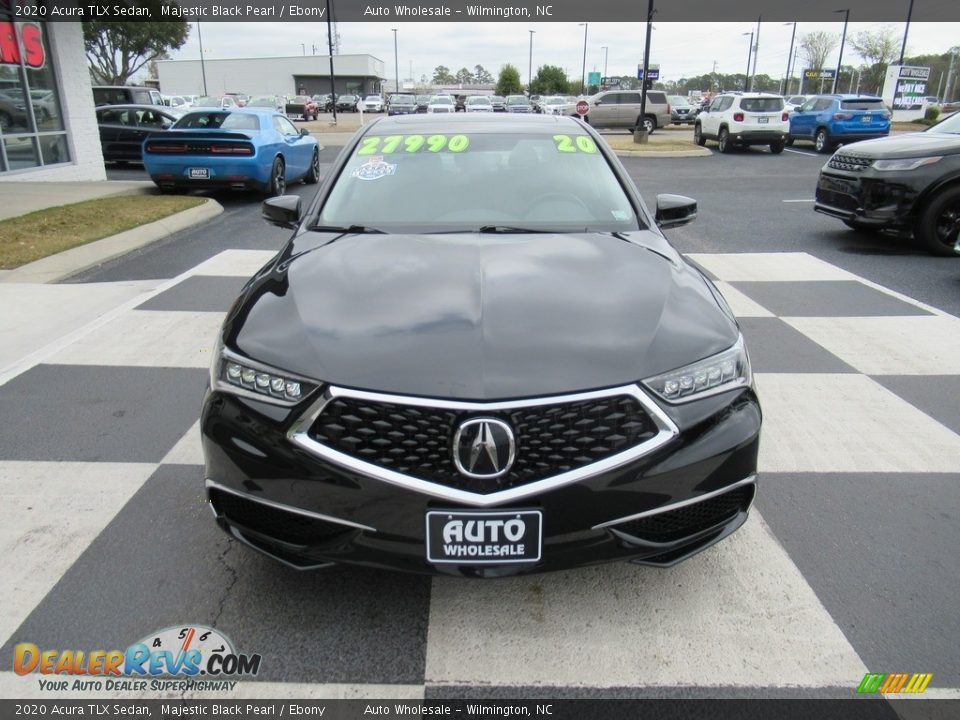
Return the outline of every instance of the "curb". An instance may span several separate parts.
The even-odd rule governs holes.
[[[1,283],[53,283],[133,251],[172,234],[215,217],[223,212],[223,207],[216,201],[208,198],[203,204],[108,237],[75,247],[5,272],[0,277]]]

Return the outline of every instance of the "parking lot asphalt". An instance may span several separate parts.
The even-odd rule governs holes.
[[[866,672],[933,672],[928,694],[960,698],[960,621],[955,610],[960,587],[960,502],[960,261],[930,257],[896,238],[865,238],[812,211],[813,188],[824,157],[798,151],[777,156],[757,150],[695,159],[624,159],[650,207],[657,192],[688,194],[700,202],[697,222],[669,233],[676,246],[715,278],[740,320],[749,345],[765,414],[758,502],[749,523],[731,538],[672,570],[617,565],[500,581],[433,579],[346,568],[301,575],[242,549],[215,528],[204,501],[197,418],[216,328],[242,282],[280,247],[288,235],[259,221],[259,202],[250,196],[217,194],[226,211],[220,217],[75,277],[68,284],[151,282],[135,297],[62,343],[36,355],[0,386],[0,412],[18,421],[0,427],[0,488],[11,501],[4,510],[0,573],[20,591],[0,612],[1,654],[19,641],[60,648],[119,648],[160,628],[194,622],[219,628],[243,651],[264,654],[264,673],[257,683],[241,683],[235,696],[442,697],[455,694],[498,696],[850,697]],[[8,698],[39,695],[36,680],[0,672],[0,689]],[[315,190],[297,184],[289,190],[308,198]],[[322,158],[326,171],[337,150],[328,147]],[[109,174],[135,180],[135,169]]]

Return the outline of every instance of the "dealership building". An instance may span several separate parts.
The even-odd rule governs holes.
[[[285,57],[189,60],[173,60],[157,62],[160,91],[168,95],[220,95],[226,93],[246,93],[250,95],[266,95],[325,94],[330,92],[330,56],[309,55]],[[365,95],[382,93],[384,78],[384,61],[370,55],[334,55],[333,60],[335,93]]]
[[[80,22],[15,22],[8,5],[0,5],[0,181],[66,181],[106,179]]]

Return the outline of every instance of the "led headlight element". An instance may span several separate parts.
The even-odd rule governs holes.
[[[215,388],[247,397],[252,397],[276,404],[293,405],[314,390],[319,385],[306,382],[302,379],[242,357],[221,347],[211,369]]]
[[[885,159],[873,161],[872,169],[880,171],[911,171],[923,166],[936,163],[942,159],[942,156],[933,156],[931,157],[891,159]]]
[[[672,403],[680,403],[723,392],[751,384],[751,368],[742,335],[734,345],[721,353],[676,370],[644,380],[643,384],[663,399]]]

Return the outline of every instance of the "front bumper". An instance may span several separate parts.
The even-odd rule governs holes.
[[[748,388],[663,410],[676,425],[677,433],[649,453],[567,484],[480,508],[384,480],[323,457],[290,440],[291,430],[306,408],[288,410],[218,391],[208,392],[201,422],[209,502],[220,527],[238,540],[292,567],[305,570],[339,562],[418,573],[489,577],[549,571],[622,559],[660,567],[675,564],[728,536],[746,520],[754,495],[761,412],[756,395]],[[476,565],[427,563],[424,519],[429,511],[537,509],[543,513],[543,545],[540,560],[528,563]]]
[[[856,172],[824,168],[821,172],[817,184],[814,209],[818,212],[844,220],[881,229],[906,230],[912,226],[918,199],[921,191],[932,180],[914,171],[898,173],[876,171],[869,168]]]

